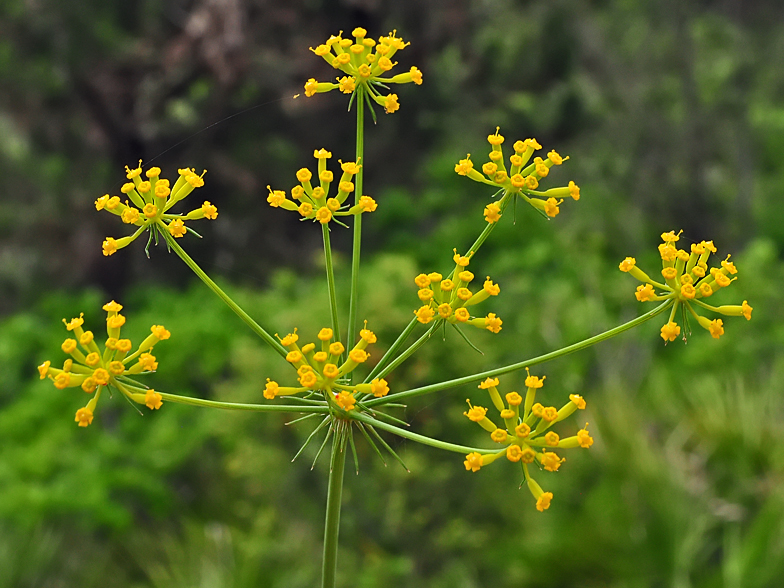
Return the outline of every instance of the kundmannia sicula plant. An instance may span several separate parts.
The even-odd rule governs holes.
[[[110,212],[134,231],[128,236],[103,240],[103,255],[110,256],[147,233],[147,248],[162,241],[293,370],[286,383],[269,380],[259,392],[259,403],[245,404],[205,400],[152,389],[141,381],[159,368],[153,349],[172,335],[163,325],[152,325],[150,334],[137,347],[120,333],[126,321],[121,303],[105,303],[107,337],[100,347],[93,332],[84,328],[84,315],[64,321],[68,336],[60,347],[67,356],[60,369],[47,360],[38,367],[40,378],[49,378],[57,389],[81,388],[90,398],[76,413],[75,421],[81,428],[92,424],[100,397],[107,389],[156,411],[165,401],[209,408],[291,413],[316,425],[300,451],[313,440],[322,440],[316,459],[331,442],[321,586],[335,586],[339,524],[345,464],[349,450],[358,469],[355,439],[363,439],[381,456],[384,450],[403,463],[380,432],[460,454],[467,473],[476,472],[500,459],[517,464],[538,512],[548,510],[554,497],[532,475],[560,470],[562,450],[588,448],[594,443],[586,425],[573,436],[559,437],[557,424],[587,406],[584,398],[572,393],[559,408],[537,402],[537,393],[544,385],[546,376],[531,375],[530,367],[594,345],[668,312],[661,334],[665,344],[678,338],[682,331],[685,339],[692,318],[715,339],[725,333],[722,318],[707,319],[704,314],[751,317],[750,304],[712,306],[706,301],[736,279],[737,269],[728,257],[717,266],[709,267],[708,260],[717,250],[712,241],[691,244],[690,251],[678,248],[680,232],[671,231],[661,234],[662,273],[654,279],[640,269],[632,256],[621,261],[619,268],[641,282],[634,293],[638,301],[659,303],[640,317],[572,345],[519,362],[407,390],[394,390],[394,371],[428,341],[439,328],[453,328],[470,344],[466,331],[482,328],[499,335],[504,321],[493,312],[479,311],[480,305],[489,306],[502,289],[488,277],[479,287],[472,270],[481,248],[510,207],[520,199],[546,220],[556,218],[565,200],[580,201],[580,190],[573,180],[560,187],[543,188],[553,170],[569,160],[551,149],[545,158],[533,155],[543,147],[533,138],[515,141],[507,161],[499,128],[488,136],[488,160],[477,170],[469,154],[455,165],[455,172],[489,188],[490,200],[483,209],[484,228],[462,254],[455,249],[446,274],[432,272],[411,276],[418,293],[411,320],[378,360],[369,361],[377,336],[357,317],[363,215],[374,212],[379,204],[363,192],[365,113],[377,121],[376,106],[391,114],[399,109],[398,95],[390,91],[391,84],[423,84],[423,74],[416,66],[392,76],[395,55],[409,45],[393,32],[374,41],[363,28],[355,28],[350,37],[333,36],[311,51],[340,72],[335,82],[319,82],[311,77],[304,85],[306,97],[337,90],[349,97],[348,110],[356,115],[356,149],[353,161],[338,160],[339,173],[328,149],[314,149],[315,172],[305,166],[296,172],[296,185],[288,191],[269,188],[269,206],[296,214],[305,222],[302,231],[319,224],[322,232],[330,315],[319,333],[298,333],[296,327],[284,337],[273,336],[237,304],[194,261],[178,242],[190,232],[196,234],[187,223],[202,219],[217,220],[218,209],[208,201],[185,214],[172,209],[204,184],[204,175],[191,168],[180,169],[173,185],[158,167],[126,167],[127,182],[120,189],[122,196],[106,194],[95,201],[96,210]],[[486,391],[494,412],[488,417],[488,408],[469,402],[464,415],[489,433],[488,448],[469,447],[415,433],[394,413],[409,399],[470,384]],[[339,316],[330,237],[332,230],[353,230],[348,316]],[[500,383],[500,377],[526,369],[523,395]],[[415,331],[422,333],[411,343]]]

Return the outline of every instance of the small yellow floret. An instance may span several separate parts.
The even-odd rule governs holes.
[[[519,462],[522,456],[522,449],[517,445],[512,444],[507,448],[506,453],[508,460],[514,462]]]
[[[671,321],[664,325],[661,329],[661,336],[665,342],[669,342],[673,341],[677,338],[680,333],[681,329],[676,323]]]
[[[500,206],[496,203],[491,203],[485,207],[484,212],[484,217],[487,223],[494,223],[499,221],[501,215],[500,210]]]
[[[626,257],[619,265],[619,269],[624,272],[629,272],[636,264],[635,258],[631,257]]]
[[[201,207],[205,218],[212,220],[216,219],[218,215],[217,207],[213,205],[208,201],[204,201]]]
[[[720,338],[724,333],[723,323],[722,319],[715,319],[710,321],[708,329],[712,337],[716,339]]]
[[[386,97],[384,106],[386,113],[391,113],[395,112],[399,109],[398,96],[395,94],[391,94]]]
[[[169,232],[172,236],[176,238],[180,238],[184,236],[187,232],[184,224],[181,219],[178,218],[173,220],[168,224],[167,228]]]
[[[487,410],[488,409],[480,406],[472,406],[470,402],[467,398],[466,402],[469,404],[469,410],[463,414],[468,417],[470,421],[477,422],[482,421],[486,416]]]
[[[279,387],[277,382],[273,381],[268,378],[263,394],[264,398],[270,400],[274,399],[278,391]]]
[[[70,383],[71,374],[65,371],[58,374],[54,379],[54,386],[59,389],[65,389]]]
[[[530,371],[526,368],[528,375],[525,381],[525,385],[530,388],[539,388],[543,387],[546,376],[544,376],[540,379],[538,376],[534,376],[530,375]]]
[[[433,318],[436,312],[428,305],[421,307],[413,312],[416,316],[418,321],[423,324],[428,324]]]
[[[349,352],[349,359],[357,363],[363,363],[368,359],[369,355],[368,353],[361,349],[354,349]]]
[[[502,328],[503,321],[493,313],[490,313],[485,317],[484,322],[485,328],[493,333],[499,333]]]
[[[389,391],[389,387],[387,381],[383,379],[377,378],[371,381],[371,390],[372,394],[376,397],[382,397],[387,395]]]
[[[363,212],[374,212],[377,208],[377,204],[375,200],[371,197],[366,195],[360,197],[359,203],[358,203]]]
[[[499,146],[505,141],[504,137],[499,134],[500,128],[501,127],[497,127],[495,133],[487,137],[488,142],[493,146]]]
[[[154,410],[160,409],[162,405],[162,398],[161,394],[157,393],[152,389],[146,391],[145,396],[145,404],[149,409]]]
[[[550,505],[553,495],[551,492],[545,492],[541,494],[537,500],[536,507],[538,511],[542,512],[545,510],[549,509]]]
[[[470,154],[467,154],[466,158],[460,160],[458,164],[456,164],[455,168],[455,172],[460,175],[467,176],[473,169],[473,163],[470,159]]]
[[[544,452],[542,455],[541,462],[545,469],[552,472],[557,471],[562,463],[566,460],[558,457],[555,453],[549,452]]]
[[[467,471],[477,472],[482,466],[482,456],[477,452],[472,452],[467,455],[464,464]]]
[[[568,185],[569,192],[571,197],[577,202],[580,198],[580,190],[579,186],[572,181],[570,181]]]
[[[589,434],[587,428],[589,423],[586,423],[585,428],[578,431],[577,436],[580,447],[585,448],[591,447],[594,441],[592,437]]]
[[[478,386],[478,388],[483,389],[487,389],[493,387],[499,386],[499,378],[488,378],[481,382]]]
[[[678,273],[675,267],[665,267],[667,268],[663,268],[661,272],[663,277],[668,280],[672,280],[676,278]]]
[[[92,423],[93,419],[93,413],[88,407],[84,407],[77,410],[75,417],[75,422],[77,422],[79,427],[86,427]]]
[[[336,402],[343,410],[348,411],[355,409],[356,399],[350,392],[346,391],[342,391],[338,394],[336,394],[335,399]]]
[[[544,210],[548,217],[554,217],[558,215],[560,211],[559,206],[564,200],[557,200],[554,197],[548,198],[544,205]]]
[[[748,320],[750,321],[753,308],[748,304],[746,300],[744,300],[742,304],[742,313],[744,317]]]
[[[586,409],[586,403],[583,397],[579,395],[575,394],[570,394],[569,397],[572,402],[576,405],[578,409]]]
[[[516,392],[513,391],[506,394],[506,400],[510,406],[519,406],[522,402],[522,396]]]
[[[642,302],[651,300],[654,298],[655,294],[653,286],[650,284],[645,284],[637,287],[635,294],[636,299]]]
[[[338,80],[339,89],[342,93],[349,94],[353,93],[356,88],[356,83],[353,77],[344,76]]]

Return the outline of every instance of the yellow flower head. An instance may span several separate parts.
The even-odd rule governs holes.
[[[126,166],[128,182],[122,186],[121,191],[127,199],[123,202],[119,196],[104,195],[95,201],[96,210],[105,210],[121,218],[122,222],[137,227],[132,235],[118,239],[107,237],[102,244],[103,255],[109,256],[128,245],[146,231],[156,234],[177,238],[183,237],[188,229],[184,222],[204,218],[212,220],[218,217],[217,208],[206,200],[201,207],[186,214],[172,214],[168,210],[189,195],[194,189],[204,185],[203,177],[207,170],[198,176],[194,170],[188,168],[178,170],[180,175],[173,187],[167,179],[160,178],[161,170],[156,167],[149,168],[145,174],[148,179],[142,180],[141,160],[137,169],[131,170]]]
[[[504,196],[501,201],[489,204],[484,208],[484,216],[487,223],[495,223],[499,221],[506,206],[513,195],[518,195],[530,205],[548,217],[553,218],[559,214],[563,198],[570,197],[574,200],[580,200],[580,188],[571,180],[567,186],[538,191],[540,180],[548,177],[551,166],[563,164],[569,157],[563,157],[554,150],[549,151],[547,159],[536,157],[531,161],[534,151],[541,149],[541,145],[533,138],[514,142],[514,154],[510,157],[508,169],[504,161],[503,150],[504,137],[500,133],[500,129],[496,127],[496,132],[488,136],[487,140],[491,144],[490,160],[481,166],[482,173],[475,169],[469,155],[455,166],[455,172],[476,181],[504,191]]]
[[[724,334],[723,319],[707,319],[700,312],[708,311],[726,316],[743,316],[750,320],[751,308],[746,301],[738,305],[711,306],[704,301],[720,290],[729,286],[737,279],[738,269],[728,256],[717,266],[709,268],[708,263],[710,256],[717,251],[713,241],[703,241],[691,244],[689,253],[676,247],[682,232],[669,231],[661,234],[662,242],[658,247],[662,263],[661,273],[666,283],[657,282],[636,266],[635,258],[627,257],[619,266],[621,270],[628,273],[644,284],[636,288],[635,296],[638,301],[670,301],[671,308],[668,321],[661,328],[660,334],[665,343],[672,342],[681,335],[681,328],[675,320],[677,311],[681,309],[686,326],[685,334],[690,333],[689,320],[695,320],[716,339]],[[663,293],[656,295],[654,286]]]
[[[529,388],[525,400],[516,392],[509,392],[504,396],[506,405],[497,389],[500,384],[498,378],[488,378],[479,384],[479,388],[488,390],[493,405],[498,411],[503,423],[500,427],[488,416],[489,409],[474,405],[468,400],[469,410],[462,413],[470,420],[476,423],[489,433],[492,441],[503,446],[502,450],[482,455],[477,452],[468,455],[464,464],[467,470],[475,472],[504,455],[509,461],[522,463],[526,481],[541,511],[548,507],[552,494],[544,492],[531,475],[529,464],[539,464],[539,469],[551,472],[557,471],[566,460],[550,449],[589,448],[594,442],[588,433],[587,425],[574,436],[563,438],[551,428],[579,409],[585,409],[585,401],[580,395],[572,394],[567,402],[559,409],[551,406],[547,407],[535,402],[536,391],[543,385],[543,379],[529,374],[526,384]]]
[[[287,350],[286,359],[296,370],[300,387],[282,387],[276,382],[269,380],[263,394],[266,399],[271,400],[277,397],[303,393],[321,392],[325,401],[346,411],[354,410],[357,399],[356,393],[371,394],[379,398],[389,393],[389,386],[385,379],[377,378],[368,384],[349,385],[341,378],[352,372],[369,359],[370,354],[364,349],[377,341],[377,337],[367,326],[367,321],[360,331],[357,344],[345,354],[346,348],[341,342],[332,340],[335,334],[332,328],[321,328],[317,334],[318,343],[307,343],[300,347],[297,329],[280,339],[280,343]],[[320,351],[315,350],[320,346]]]
[[[76,421],[82,428],[92,423],[97,402],[104,388],[108,387],[118,391],[132,401],[141,404],[145,404],[152,409],[160,408],[163,396],[153,391],[143,392],[145,387],[133,379],[136,375],[157,369],[157,362],[149,352],[158,341],[170,338],[170,332],[160,325],[153,325],[152,334],[145,338],[134,353],[129,353],[133,347],[130,339],[120,338],[120,332],[126,321],[126,317],[118,313],[123,306],[112,300],[102,307],[107,313],[107,338],[102,348],[96,343],[94,332],[83,330],[84,314],[69,321],[63,320],[67,330],[75,335],[66,339],[61,346],[62,351],[70,356],[65,361],[62,368],[53,368],[50,360],[37,367],[41,379],[48,377],[58,389],[78,387],[92,396],[87,405],[77,411]]]
[[[341,162],[342,175],[336,180],[335,174],[326,168],[328,159],[332,158],[332,153],[323,148],[314,151],[314,156],[317,161],[317,174],[306,168],[302,168],[295,173],[299,184],[291,188],[291,199],[287,198],[285,190],[274,190],[268,186],[267,202],[273,207],[298,212],[301,217],[325,225],[341,216],[356,215],[377,210],[377,204],[372,197],[364,195],[357,200],[357,204],[351,207],[344,206],[349,194],[354,191],[353,177],[359,172],[361,165],[354,162]],[[329,195],[334,182],[339,186],[334,198]],[[314,186],[312,182],[315,177],[320,184]]]
[[[419,300],[425,304],[414,311],[419,323],[427,324],[435,319],[449,322],[453,324],[466,324],[495,333],[501,332],[503,320],[494,313],[490,313],[483,317],[472,318],[471,307],[482,302],[491,296],[497,296],[500,292],[500,286],[487,277],[481,290],[473,291],[468,287],[476,276],[465,268],[470,264],[473,251],[463,256],[455,248],[453,258],[455,266],[452,279],[443,277],[440,273],[434,272],[429,274],[421,273],[414,278],[415,284],[419,287],[418,294]]]
[[[323,44],[311,49],[313,53],[321,57],[335,69],[339,70],[346,75],[336,77],[336,83],[320,82],[311,77],[304,86],[306,97],[336,89],[346,94],[359,94],[351,99],[372,101],[382,106],[388,114],[399,110],[398,97],[395,93],[381,94],[387,84],[423,83],[423,74],[417,67],[413,66],[407,72],[388,77],[388,73],[398,64],[392,60],[393,56],[408,45],[396,36],[396,31],[392,31],[388,36],[380,37],[377,42],[366,37],[365,29],[357,28],[352,33],[353,39],[342,39],[342,33],[332,37]]]

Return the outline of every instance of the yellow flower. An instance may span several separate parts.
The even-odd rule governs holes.
[[[371,394],[378,398],[387,395],[390,389],[387,380],[377,377],[367,384],[347,385],[341,378],[353,372],[358,366],[367,361],[370,355],[366,350],[367,346],[376,342],[378,337],[365,324],[364,328],[360,330],[358,342],[348,352],[344,361],[340,361],[346,349],[340,341],[333,341],[334,333],[331,328],[322,328],[317,334],[318,343],[310,343],[300,346],[296,329],[282,338],[278,336],[280,343],[288,352],[286,358],[297,369],[298,381],[301,387],[282,387],[276,382],[268,379],[263,395],[269,401],[281,396],[303,393],[321,392],[325,400],[335,407],[348,411],[356,409],[357,394]]]
[[[341,391],[340,393],[336,394],[335,399],[336,402],[339,407],[346,411],[354,410],[356,402],[356,398],[348,391]]]
[[[509,169],[505,165],[502,146],[504,139],[497,128],[495,133],[488,136],[488,141],[491,145],[490,160],[482,165],[482,173],[475,169],[469,155],[455,166],[455,172],[471,179],[503,190],[504,196],[501,201],[488,205],[483,212],[487,223],[497,223],[513,195],[517,195],[548,217],[553,218],[559,214],[563,198],[570,197],[574,200],[580,200],[580,188],[571,180],[567,186],[538,191],[540,181],[548,176],[551,166],[560,165],[570,158],[563,157],[553,150],[548,153],[547,160],[536,156],[529,165],[533,152],[542,148],[534,138],[515,142],[513,148],[515,152],[509,159]]]
[[[409,44],[402,41],[394,31],[376,41],[367,37],[367,30],[357,27],[352,33],[353,39],[342,39],[342,33],[332,37],[311,51],[322,58],[334,68],[347,75],[335,78],[337,83],[319,82],[311,77],[304,86],[306,97],[338,89],[341,93],[350,94],[359,93],[357,99],[366,100],[365,96],[383,107],[387,113],[396,112],[399,108],[397,95],[393,93],[381,95],[387,84],[423,83],[422,72],[413,65],[408,72],[388,77],[384,76],[398,64],[391,59],[398,51],[403,49]]]
[[[92,423],[97,403],[104,388],[113,388],[134,402],[146,405],[152,409],[158,409],[162,404],[162,395],[150,390],[130,377],[149,371],[153,371],[158,367],[155,358],[149,352],[158,341],[170,338],[170,332],[160,325],[153,325],[149,336],[143,340],[135,352],[129,355],[132,345],[130,339],[120,339],[120,331],[127,320],[120,313],[123,307],[113,300],[102,307],[107,313],[106,323],[108,336],[102,349],[97,345],[93,331],[85,331],[83,314],[69,321],[63,320],[67,330],[74,334],[63,342],[61,349],[70,356],[63,364],[63,368],[54,368],[49,360],[37,367],[41,379],[49,378],[57,389],[79,387],[85,392],[92,395],[86,406],[77,411],[75,421],[83,428]]]
[[[482,466],[482,455],[477,452],[472,452],[466,456],[466,460],[464,462],[465,467],[467,471],[477,472]]]
[[[636,266],[635,258],[627,257],[618,267],[644,283],[636,288],[635,296],[638,301],[671,301],[671,310],[668,320],[661,328],[660,334],[665,343],[672,342],[681,335],[681,327],[675,320],[678,309],[682,309],[684,320],[696,319],[697,323],[708,331],[713,338],[718,339],[725,333],[722,319],[708,319],[696,311],[702,309],[726,316],[742,316],[750,321],[752,308],[745,299],[741,305],[723,305],[718,307],[707,304],[705,300],[737,279],[738,269],[728,256],[716,267],[708,268],[708,260],[717,250],[712,241],[703,241],[691,244],[690,253],[676,247],[682,232],[669,231],[661,234],[662,242],[658,248],[662,262],[661,274],[665,281],[661,283],[652,279]],[[687,322],[684,336],[690,333]],[[661,290],[661,294],[657,294],[655,289]]]
[[[585,427],[573,436],[563,438],[550,428],[578,410],[585,409],[586,403],[581,395],[571,394],[568,402],[559,409],[551,406],[547,407],[535,401],[537,390],[543,387],[544,377],[531,376],[530,371],[525,383],[528,388],[525,399],[516,392],[509,392],[504,396],[506,404],[498,392],[499,378],[488,377],[477,386],[487,392],[493,405],[498,411],[504,424],[499,428],[487,415],[489,409],[473,404],[468,400],[469,409],[463,413],[468,419],[478,424],[489,433],[492,441],[505,446],[502,451],[481,455],[477,451],[468,455],[464,464],[467,470],[475,472],[504,454],[509,461],[522,463],[525,477],[539,510],[547,509],[553,494],[544,492],[529,472],[528,464],[539,463],[542,469],[552,472],[558,471],[565,460],[551,449],[589,448],[594,442]]]
[[[454,250],[453,262],[455,262],[454,279],[443,279],[443,275],[436,273],[426,274],[422,273],[415,277],[414,282],[419,288],[418,297],[425,305],[414,311],[418,321],[423,324],[428,324],[435,318],[440,321],[445,321],[455,324],[467,324],[496,333],[500,332],[503,321],[493,313],[480,317],[472,318],[471,311],[467,308],[482,302],[491,296],[497,296],[500,292],[500,286],[492,282],[488,275],[481,290],[474,292],[467,287],[474,279],[474,274],[466,269],[473,254],[461,255]]]
[[[343,206],[350,193],[354,191],[353,177],[359,172],[361,164],[353,162],[341,162],[342,175],[337,183],[338,191],[334,197],[330,197],[330,190],[335,178],[334,173],[327,169],[327,159],[332,158],[332,153],[322,148],[313,152],[318,162],[316,176],[320,183],[315,187],[311,182],[315,175],[307,168],[301,168],[295,175],[300,184],[291,189],[291,199],[287,198],[286,192],[282,190],[274,190],[269,186],[267,200],[270,206],[298,212],[303,218],[326,224],[341,216],[356,215],[376,211],[377,205],[374,199],[366,195],[361,196],[357,204],[349,208]]]
[[[167,233],[176,238],[183,237],[188,230],[184,222],[204,218],[214,220],[218,216],[217,208],[208,201],[204,202],[201,207],[184,215],[168,213],[169,209],[189,195],[193,190],[204,185],[203,177],[206,170],[198,176],[193,169],[186,168],[178,170],[180,175],[174,186],[170,186],[169,180],[160,178],[161,170],[156,167],[149,168],[144,174],[148,180],[142,180],[141,160],[138,167],[132,170],[126,166],[126,175],[129,181],[122,186],[120,191],[127,199],[121,203],[121,197],[105,195],[95,201],[95,210],[105,210],[120,217],[123,223],[133,225],[138,228],[132,235],[118,239],[107,237],[102,244],[103,255],[109,256],[128,245],[146,231],[151,231],[151,238],[157,233]]]

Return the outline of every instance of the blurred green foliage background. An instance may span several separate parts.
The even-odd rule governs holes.
[[[102,237],[124,235],[114,217],[94,212],[95,197],[120,190],[124,164],[156,162],[168,176],[183,165],[210,170],[199,195],[217,204],[221,216],[183,246],[269,331],[312,333],[328,322],[319,230],[266,203],[266,184],[288,190],[316,147],[328,147],[336,158],[352,159],[354,126],[341,95],[291,98],[310,76],[328,80],[334,72],[308,50],[336,32],[363,26],[376,37],[395,28],[412,45],[397,55],[402,68],[418,65],[426,83],[399,88],[401,110],[367,129],[365,189],[380,205],[366,222],[361,313],[387,346],[407,322],[418,302],[412,277],[422,271],[449,271],[452,247],[465,250],[482,228],[487,190],[453,173],[454,163],[469,151],[480,164],[496,124],[510,141],[530,136],[572,158],[553,175],[580,184],[584,196],[550,223],[521,206],[514,225],[506,217],[471,266],[501,283],[502,295],[491,306],[505,321],[500,336],[476,335],[483,357],[455,337],[434,340],[389,379],[394,391],[525,359],[596,334],[644,311],[632,296],[636,283],[616,268],[626,254],[655,269],[659,233],[684,228],[687,241],[711,240],[740,267],[739,278],[720,301],[754,305],[754,320],[727,319],[725,336],[717,342],[700,329],[685,343],[661,344],[658,319],[585,352],[540,366],[553,405],[583,393],[595,446],[588,452],[571,452],[560,472],[537,477],[556,496],[550,511],[538,513],[511,464],[501,462],[468,475],[459,456],[391,439],[411,470],[384,464],[360,442],[361,473],[347,477],[341,534],[340,583],[347,587],[775,587],[784,576],[784,298],[781,291],[784,275],[784,5],[774,0],[433,0],[428,2],[367,0],[82,0],[6,0],[0,8],[0,587],[312,587],[319,578],[327,460],[309,469],[316,448],[289,464],[312,424],[287,425],[284,416],[227,413],[168,404],[143,418],[118,398],[102,400],[93,426],[79,430],[72,419],[83,398],[38,380],[35,366],[46,359],[61,362],[62,319],[83,312],[94,330],[103,322],[99,306],[113,297],[125,304],[134,341],[153,323],[164,323],[174,336],[155,350],[161,365],[151,384],[159,390],[239,402],[259,402],[265,377],[287,378],[286,368],[173,256],[158,247],[147,261],[140,242],[104,259]],[[471,385],[410,403],[405,415],[416,431],[463,444],[487,444],[486,436],[462,416],[465,398],[483,399]],[[350,233],[336,230],[340,291],[345,292]],[[505,390],[522,387],[520,375],[503,379]],[[564,429],[583,427],[574,417]]]

